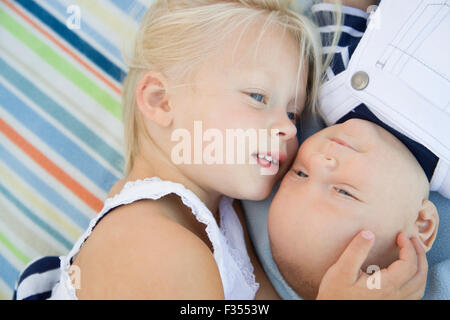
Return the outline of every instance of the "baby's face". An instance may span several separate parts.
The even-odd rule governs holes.
[[[368,260],[363,267],[374,264],[382,268],[391,263],[398,256],[395,241],[398,231],[411,232],[413,214],[420,206],[427,182],[423,172],[407,149],[394,137],[383,129],[367,121],[357,119],[353,119],[344,123],[327,128],[315,134],[302,144],[290,171],[285,175],[269,209],[269,233],[273,256],[286,280],[295,287],[298,283],[300,294],[306,298],[314,298],[321,279],[326,270],[336,261],[352,238],[363,228],[375,232],[376,241]]]

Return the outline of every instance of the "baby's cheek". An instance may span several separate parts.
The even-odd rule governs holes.
[[[290,221],[291,234],[294,242],[297,244],[296,248],[299,260],[307,261],[314,269],[319,270],[329,267],[327,266],[335,261],[333,261],[336,243],[338,243],[341,236],[341,230],[339,228],[337,219],[320,214],[320,212],[297,212],[296,218]]]
[[[315,224],[310,226],[311,230],[314,234],[309,244],[311,253],[316,261],[316,268],[322,272],[325,272],[333,264],[337,261],[353,238],[356,236],[359,231],[363,229],[361,221],[353,216],[348,215],[348,216],[329,213],[321,215],[317,214],[321,219],[317,218]]]
[[[269,210],[268,227],[269,236],[272,247],[272,251],[276,251],[275,253],[280,256],[291,261],[299,252],[304,242],[303,229],[304,225],[300,218],[297,210],[296,209],[297,207],[293,205],[286,199],[277,195],[274,199]]]
[[[373,248],[370,253],[365,265],[376,265],[381,268],[384,268],[390,265],[396,259],[398,251],[396,241],[396,237],[398,232],[394,230],[388,226],[382,227],[382,225],[379,229],[373,228],[375,236],[375,243]]]

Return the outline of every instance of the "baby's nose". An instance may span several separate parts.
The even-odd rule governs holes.
[[[319,168],[335,169],[337,166],[337,160],[333,157],[332,156],[319,153],[315,154],[312,158],[312,164]]]

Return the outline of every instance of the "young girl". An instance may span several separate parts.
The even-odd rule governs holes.
[[[166,0],[155,2],[146,13],[136,38],[129,71],[123,87],[123,110],[126,150],[126,176],[112,188],[101,212],[96,216],[68,254],[58,259],[47,257],[31,263],[21,275],[15,295],[17,299],[38,298],[69,299],[269,299],[278,297],[256,259],[249,241],[241,210],[233,199],[263,200],[287,170],[297,150],[295,119],[305,106],[314,108],[322,69],[320,45],[313,25],[302,16],[289,9],[287,1],[266,0]],[[204,139],[198,129],[199,122],[203,131],[210,129],[218,137],[225,137],[228,129],[264,131],[268,133],[257,148],[247,147],[244,164],[205,160],[191,155],[191,142],[196,150]],[[175,161],[180,136],[191,138],[183,152],[184,162]],[[273,174],[261,174],[262,169],[270,169]],[[278,145],[278,152],[269,152],[273,145]],[[217,158],[222,150],[216,149],[212,152]],[[333,288],[332,282],[328,282],[327,288]]]
[[[22,273],[16,293],[18,300],[33,297],[59,299],[247,299],[278,297],[256,259],[249,241],[242,214],[233,198],[256,200],[264,199],[287,170],[297,150],[295,119],[305,106],[315,102],[321,73],[320,46],[313,26],[302,16],[289,9],[287,1],[227,0],[167,0],[154,2],[144,17],[135,40],[133,53],[129,63],[130,69],[123,86],[123,114],[126,152],[125,177],[112,188],[101,212],[96,216],[68,254],[52,260],[46,259],[33,263]],[[245,164],[229,163],[211,163],[191,157],[180,164],[175,161],[178,133],[187,133],[195,151],[198,135],[194,120],[201,124],[203,132],[212,128],[224,138],[228,129],[265,130],[268,134],[258,149],[246,150]],[[277,174],[261,174],[261,170],[269,167]],[[276,140],[280,151],[269,153]],[[184,156],[192,151],[190,143],[188,150],[183,150]],[[30,290],[28,280],[37,291]]]

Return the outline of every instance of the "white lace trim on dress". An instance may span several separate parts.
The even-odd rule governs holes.
[[[223,249],[219,250],[217,246],[220,242],[219,238],[221,233],[228,246],[230,254],[242,272],[246,282],[254,293],[258,290],[259,284],[255,282],[254,270],[244,246],[244,251],[240,248],[236,248],[228,241],[227,236],[229,233],[226,226],[222,229],[218,227],[217,223],[212,214],[203,202],[191,191],[187,189],[181,184],[170,181],[163,180],[158,177],[151,177],[127,182],[119,193],[112,197],[105,200],[103,209],[96,217],[91,220],[88,228],[83,235],[78,240],[67,256],[60,257],[61,264],[60,265],[63,283],[72,298],[77,299],[75,289],[69,276],[69,272],[72,258],[78,253],[85,241],[91,234],[98,221],[108,212],[119,205],[132,203],[137,200],[146,198],[156,200],[168,194],[174,193],[181,197],[183,203],[190,208],[198,221],[206,225],[205,230],[213,246],[213,254],[219,269],[224,287],[225,295],[230,288],[225,288],[225,284],[229,283],[229,276],[224,272]],[[222,222],[225,215],[223,211],[227,211],[226,215],[234,215],[237,220],[237,217],[231,204],[233,199],[224,196],[220,201],[226,203],[226,209],[220,211],[221,221],[221,226],[225,224]],[[157,184],[148,184],[152,181],[157,181]],[[239,221],[238,227],[242,228]]]

